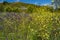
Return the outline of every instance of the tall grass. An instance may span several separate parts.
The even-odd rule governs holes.
[[[0,39],[3,40],[60,40],[60,12],[53,12],[41,10],[40,12],[38,9],[38,12],[26,13],[22,12],[24,13],[19,13],[9,12],[11,13],[7,12],[6,13],[4,12],[0,13]]]

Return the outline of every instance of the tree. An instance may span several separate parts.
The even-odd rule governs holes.
[[[3,1],[4,6],[5,5],[9,3],[7,1]]]
[[[60,0],[52,0],[53,6],[54,9],[58,9],[60,5]]]

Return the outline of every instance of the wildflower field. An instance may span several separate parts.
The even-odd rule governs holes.
[[[31,6],[31,5],[27,7],[27,9],[26,10],[22,10],[20,9],[20,10],[18,9],[20,12],[11,12],[11,11],[13,8],[11,7],[8,8],[8,9],[6,9],[6,7],[4,8],[4,12],[0,12],[0,40],[60,40],[60,12],[59,12],[60,10],[56,10],[55,12],[52,8],[48,7],[47,6],[45,7],[45,6],[42,6],[42,7]],[[12,9],[10,10],[10,8]],[[7,10],[8,12],[6,12]],[[8,10],[9,9],[9,10]],[[16,11],[17,11],[17,10]]]

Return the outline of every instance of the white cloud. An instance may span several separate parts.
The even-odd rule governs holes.
[[[36,5],[39,5],[39,3],[37,2],[33,3]]]
[[[43,4],[45,6],[49,4]]]
[[[44,4],[40,4],[44,6],[51,5],[47,3],[46,3]]]

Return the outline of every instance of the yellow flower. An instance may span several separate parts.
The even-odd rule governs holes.
[[[37,30],[34,31],[37,32]]]
[[[46,33],[45,34],[48,38],[48,34]]]
[[[46,25],[42,26],[45,27],[46,27]]]
[[[27,27],[30,28],[30,25]]]
[[[60,32],[59,33],[60,35]]]
[[[56,28],[53,29],[56,30]]]
[[[34,31],[32,28],[31,31]]]
[[[37,20],[37,18],[34,19]]]
[[[36,16],[39,18],[41,16]]]
[[[41,20],[40,17],[39,20]]]
[[[53,20],[53,18],[50,19]]]
[[[32,24],[34,24],[33,21]]]
[[[45,35],[42,36],[45,37]]]

